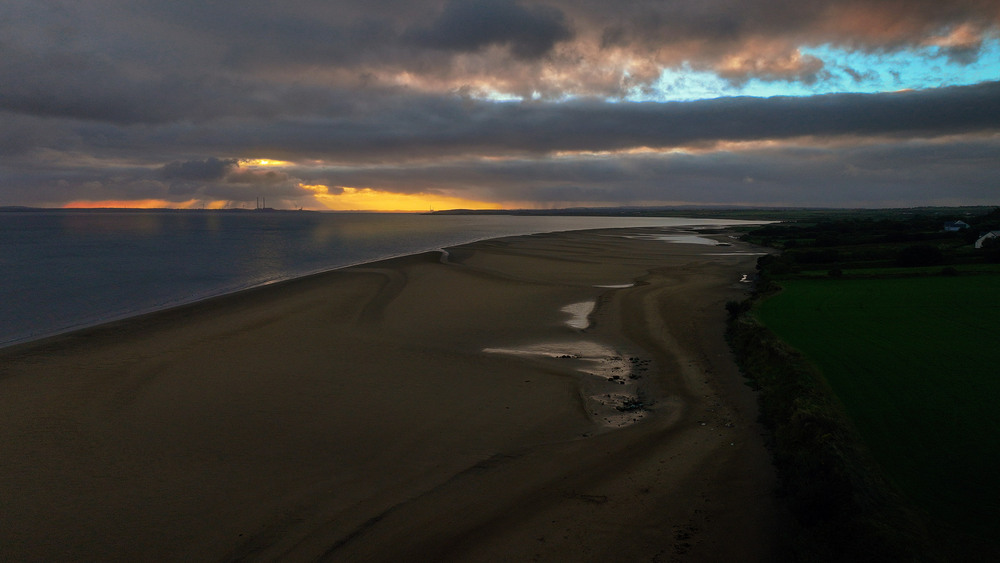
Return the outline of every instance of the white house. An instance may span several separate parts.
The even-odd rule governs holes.
[[[984,243],[985,242],[991,239],[996,239],[1000,238],[1000,231],[991,231],[977,239],[974,245],[976,249],[982,248]]]
[[[963,221],[959,220],[957,221],[951,221],[944,223],[943,230],[947,232],[957,232],[970,227],[968,224]]]

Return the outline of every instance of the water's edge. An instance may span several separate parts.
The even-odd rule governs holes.
[[[528,222],[517,218],[501,218],[489,225],[476,224],[467,230],[469,218],[447,219],[448,224],[437,223],[436,229],[423,229],[417,234],[428,238],[426,246],[415,242],[406,230],[394,231],[400,227],[412,227],[423,219],[384,217],[367,214],[349,219],[355,229],[388,229],[363,233],[362,237],[377,238],[377,245],[367,250],[367,255],[353,256],[348,252],[337,254],[324,253],[371,243],[340,227],[319,251],[313,251],[307,259],[323,261],[325,265],[294,263],[285,265],[265,278],[250,276],[239,277],[228,271],[223,279],[200,286],[184,279],[178,282],[179,289],[168,285],[170,294],[165,300],[140,292],[129,300],[113,302],[117,306],[124,306],[124,310],[86,309],[87,295],[73,295],[69,307],[84,307],[75,317],[67,312],[68,318],[53,318],[49,326],[17,331],[11,329],[20,320],[16,310],[12,319],[1,319],[0,349],[32,342],[148,314],[199,303],[203,301],[273,284],[352,267],[431,252],[471,243],[505,237],[586,230],[644,227],[673,228],[701,228],[747,224],[747,221],[667,218],[552,218],[532,218]],[[23,276],[32,276],[30,259],[24,258],[20,270],[15,256],[12,264],[9,240],[4,240],[6,255],[0,255],[0,263]],[[8,301],[17,298],[21,317],[30,315],[32,295],[16,295],[15,287],[2,296]],[[144,253],[125,258],[118,268],[125,269],[146,266]],[[155,263],[148,276],[164,276],[175,264]],[[114,292],[114,279],[108,281],[109,289],[97,281],[99,290]],[[199,260],[220,261],[224,256],[202,255]],[[85,266],[87,257],[73,254],[72,258]],[[108,214],[98,217],[102,227],[107,228]],[[302,232],[293,231],[279,236],[304,236]],[[58,308],[58,304],[46,302],[48,309]],[[238,231],[229,235],[236,237],[247,233]],[[406,249],[392,253],[393,246]],[[342,217],[332,217],[333,221],[343,221]],[[81,241],[82,253],[88,249]],[[48,241],[54,246],[61,241]],[[175,234],[167,230],[165,236]],[[52,260],[58,262],[58,254]],[[169,258],[181,262],[175,256]]]

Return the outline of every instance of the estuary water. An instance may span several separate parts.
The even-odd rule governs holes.
[[[586,229],[646,226],[690,226],[746,223],[727,220],[668,218],[487,216],[286,212],[274,213],[190,211],[54,211],[0,212],[0,346],[7,345],[321,271],[503,236]]]

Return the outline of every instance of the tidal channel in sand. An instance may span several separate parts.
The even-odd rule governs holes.
[[[316,275],[0,350],[0,512],[0,558],[7,560],[90,560],[479,561],[770,560],[779,548],[782,520],[772,497],[773,475],[755,420],[754,398],[736,370],[723,338],[726,300],[742,297],[741,275],[752,271],[757,252],[717,231],[694,233],[732,246],[668,243],[657,237],[691,233],[642,228],[562,233],[498,239]],[[594,303],[587,313],[566,306]]]

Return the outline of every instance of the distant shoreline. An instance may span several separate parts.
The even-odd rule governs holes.
[[[576,216],[593,217],[678,217],[784,221],[817,216],[829,217],[839,215],[936,214],[958,215],[969,214],[981,214],[994,209],[997,205],[955,206],[923,206],[904,208],[844,208],[836,207],[694,205],[690,206],[629,206],[607,207],[580,207],[545,209],[455,209],[431,211],[412,211],[324,210],[268,208],[259,209],[231,207],[216,209],[182,208],[132,208],[126,207],[104,208],[73,208],[17,206],[0,206],[0,213],[79,213],[156,212],[179,213],[312,213],[335,214],[400,214],[423,215],[468,215],[554,217]]]
[[[844,208],[822,207],[770,206],[633,206],[611,207],[581,207],[554,209],[490,209],[482,210],[460,209],[436,211],[426,213],[433,215],[497,215],[520,216],[597,216],[620,217],[681,217],[781,221],[799,220],[819,217],[826,219],[837,216],[870,216],[926,214],[939,214],[949,216],[975,215],[987,212],[997,206],[926,206],[907,208]]]

